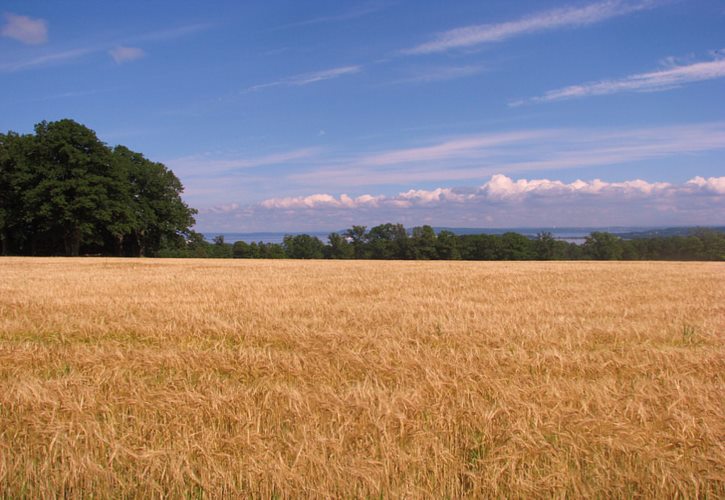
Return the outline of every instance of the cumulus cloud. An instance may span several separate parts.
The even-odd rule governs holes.
[[[496,174],[485,184],[479,188],[479,192],[489,199],[518,199],[528,196],[560,196],[566,194],[599,195],[650,195],[668,190],[673,188],[672,184],[664,182],[656,182],[652,183],[639,179],[620,182],[607,182],[597,179],[590,181],[577,180],[571,183],[566,183],[557,180],[541,179],[535,179],[531,180],[523,179],[514,180],[502,174]]]
[[[711,177],[706,179],[702,177],[698,176],[687,182],[686,186],[694,189],[721,195],[725,195],[725,177]]]
[[[357,197],[322,193],[305,196],[267,199],[258,204],[241,207],[234,204],[201,211],[199,221],[201,225],[222,227],[231,220],[234,225],[230,230],[314,230],[338,229],[354,224],[369,224],[395,220],[412,226],[427,223],[444,226],[496,227],[640,225],[725,224],[725,177],[695,177],[681,184],[642,180],[608,181],[597,179],[568,182],[552,179],[516,179],[497,173],[477,188],[458,188],[412,189],[393,195],[364,194]]]
[[[691,194],[698,193],[725,194],[725,177],[696,177],[679,186],[665,182],[650,182],[640,179],[617,182],[609,182],[598,179],[588,181],[578,180],[568,183],[559,180],[541,179],[514,179],[502,174],[495,174],[485,183],[473,191],[453,188],[437,188],[432,190],[412,189],[393,196],[373,195],[367,194],[352,198],[345,194],[338,198],[330,194],[316,194],[304,197],[272,198],[259,203],[261,207],[270,209],[315,208],[358,208],[362,206],[383,206],[406,207],[448,203],[477,203],[483,201],[502,201],[519,202],[530,197],[560,197],[566,195],[618,198],[629,196],[663,196],[680,193]]]
[[[333,207],[338,208],[358,208],[362,206],[377,206],[378,202],[386,197],[382,196],[363,195],[353,198],[344,193],[338,198],[329,194],[314,194],[303,197],[297,197],[275,198],[265,200],[260,203],[261,207],[269,209],[285,209]]]
[[[43,19],[35,19],[25,16],[9,13],[5,13],[5,23],[0,29],[0,35],[6,37],[14,39],[26,44],[35,45],[47,42],[47,21]]]
[[[407,54],[428,54],[475,46],[487,43],[500,42],[513,37],[551,30],[585,26],[653,7],[661,3],[653,0],[634,1],[618,0],[608,0],[582,6],[561,8],[541,12],[515,20],[494,24],[475,25],[453,29],[439,34],[429,41],[409,49],[402,51]]]
[[[451,188],[437,188],[433,190],[416,190],[412,189],[408,191],[399,194],[397,200],[413,204],[428,204],[447,201],[458,202],[462,202],[468,199],[470,199],[475,195],[469,194],[458,193]]]
[[[240,209],[240,205],[237,203],[230,203],[224,204],[214,206],[206,210],[212,213],[219,214],[223,214],[234,213]]]
[[[109,51],[110,55],[117,64],[121,64],[127,62],[129,62],[143,58],[145,56],[145,52],[141,49],[136,47],[119,46]]]
[[[548,102],[593,96],[598,96],[626,92],[652,92],[663,91],[681,87],[686,84],[709,80],[717,79],[725,77],[725,59],[718,59],[711,61],[671,66],[659,71],[637,74],[619,79],[614,79],[569,86],[559,89],[548,91],[544,95],[530,99],[529,102]],[[525,104],[527,100],[521,100],[510,103],[514,106]]]

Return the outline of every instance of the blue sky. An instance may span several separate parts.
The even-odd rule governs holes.
[[[0,6],[0,131],[31,132],[35,122],[70,117],[92,128],[108,145],[123,144],[173,168],[186,187],[185,200],[199,211],[197,229],[204,231],[329,230],[388,222],[468,227],[725,224],[725,2],[718,0],[427,1],[423,0],[213,2],[66,2],[11,0]]]

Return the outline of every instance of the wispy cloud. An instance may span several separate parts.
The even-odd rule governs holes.
[[[409,76],[404,77],[390,82],[390,84],[406,84],[427,83],[447,81],[473,76],[481,73],[486,69],[482,66],[478,65],[464,65],[462,66],[443,66],[419,69]]]
[[[521,101],[516,101],[510,104],[515,106],[529,102],[551,102],[585,97],[606,95],[624,92],[658,92],[678,88],[687,84],[703,81],[717,79],[725,77],[725,59],[719,59],[712,61],[695,63],[687,65],[673,66],[659,71],[637,74],[618,79],[604,80],[578,85],[574,85],[546,92],[544,95]]]
[[[299,87],[336,78],[347,75],[353,75],[362,71],[362,66],[355,65],[351,66],[342,66],[338,68],[327,69],[322,71],[317,71],[310,73],[304,73],[297,75],[290,76],[275,81],[252,86],[246,89],[246,92],[252,92],[272,87]]]
[[[290,23],[280,26],[274,29],[284,29],[288,28],[314,25],[347,21],[363,17],[382,10],[387,7],[387,4],[378,2],[376,3],[370,3],[366,5],[361,5],[342,13],[318,17]]]
[[[320,148],[303,148],[275,153],[254,157],[234,158],[219,158],[214,155],[197,155],[169,160],[167,164],[178,174],[188,178],[198,177],[203,178],[212,175],[221,175],[233,173],[240,170],[249,169],[263,166],[284,165],[291,165],[304,160],[309,160],[318,156],[320,152]]]
[[[88,46],[46,53],[21,60],[0,62],[0,72],[13,72],[57,64],[69,63],[90,55],[106,52],[118,63],[126,62],[143,57],[144,53],[142,49],[129,46],[125,44],[133,43],[170,40],[189,35],[209,28],[211,24],[196,24],[151,32],[126,38],[122,41],[112,42],[103,42]]]
[[[121,64],[125,62],[129,62],[143,58],[145,56],[145,52],[141,48],[133,47],[120,46],[109,50],[109,54],[117,64]]]
[[[193,24],[164,29],[161,29],[129,37],[127,41],[131,43],[136,43],[156,41],[165,41],[172,40],[184,37],[208,30],[214,26],[210,23],[196,23]]]
[[[48,37],[47,21],[43,19],[35,19],[25,16],[9,13],[4,14],[6,22],[0,29],[0,36],[11,38],[26,44],[35,45],[45,43]]]
[[[98,52],[98,48],[78,48],[74,49],[49,53],[34,57],[25,60],[5,63],[0,63],[0,71],[7,72],[11,72],[18,71],[55,64],[59,64],[73,61],[93,53]]]
[[[18,102],[38,102],[81,97],[118,91],[124,87],[109,87],[111,88],[91,89],[63,92],[35,98],[22,100]]]
[[[408,183],[412,180],[429,182],[474,180],[497,173],[509,173],[611,166],[662,158],[672,158],[680,155],[725,149],[725,122],[613,130],[601,129],[552,129],[528,130],[452,138],[426,146],[364,154],[323,165],[311,170],[291,174],[290,179],[301,184],[336,186],[358,186]]]
[[[544,178],[535,179],[515,178],[495,173],[484,184],[471,188],[440,187],[433,189],[411,189],[392,195],[363,194],[356,196],[321,193],[299,196],[267,199],[257,204],[243,206],[235,202],[200,210],[199,225],[220,230],[313,230],[338,229],[353,224],[375,224],[388,221],[402,222],[408,225],[429,224],[451,226],[497,227],[634,225],[683,224],[722,224],[725,207],[725,177],[694,177],[681,184],[639,179],[612,181],[597,179],[569,182]]]
[[[278,86],[303,86],[318,82],[337,78],[342,76],[354,74],[358,73],[362,70],[362,66],[358,65],[351,65],[314,72],[295,75],[271,82],[252,86],[246,89],[247,92],[250,92]]]
[[[476,136],[469,136],[450,140],[434,145],[414,148],[398,149],[376,154],[362,156],[358,164],[379,166],[418,162],[429,162],[439,160],[445,160],[465,158],[475,158],[479,159],[487,154],[487,150],[494,147],[514,143],[519,143],[525,140],[539,138],[552,133],[549,131],[518,131],[496,134],[487,134]]]
[[[598,23],[616,17],[651,8],[659,5],[662,1],[654,0],[607,0],[587,5],[555,9],[541,12],[515,20],[494,24],[473,25],[454,29],[437,34],[432,40],[402,51],[406,54],[428,54],[476,46],[488,43],[500,42],[513,37],[557,29],[579,27]]]

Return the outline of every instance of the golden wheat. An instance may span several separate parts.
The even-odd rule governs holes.
[[[90,496],[177,496],[385,497],[725,496],[725,265],[714,263],[530,263],[145,260],[0,258],[0,497]]]

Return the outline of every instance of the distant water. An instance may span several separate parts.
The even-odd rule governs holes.
[[[526,236],[533,237],[542,232],[550,232],[554,238],[570,242],[582,242],[592,231],[605,231],[613,233],[626,233],[651,230],[656,228],[644,227],[600,227],[596,228],[588,227],[555,228],[549,227],[519,228],[455,228],[435,227],[435,231],[447,230],[459,235],[470,234],[502,234],[508,232],[515,232]],[[205,239],[210,242],[218,235],[223,235],[226,243],[233,243],[237,241],[272,243],[282,243],[284,236],[288,234],[294,235],[305,234],[318,237],[322,242],[327,242],[328,235],[333,231],[312,231],[308,232],[251,232],[247,233],[237,232],[206,232],[202,233]],[[344,230],[336,231],[342,234]]]
[[[317,237],[324,242],[327,242],[328,235],[334,231],[325,231],[323,232],[255,232],[247,233],[225,232],[206,232],[202,233],[205,239],[210,242],[217,236],[222,235],[226,243],[233,243],[239,241],[243,241],[247,243],[257,242],[272,243],[282,243],[284,236],[289,234],[291,235],[306,234]]]

